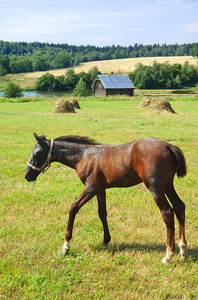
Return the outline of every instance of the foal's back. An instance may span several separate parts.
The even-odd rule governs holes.
[[[144,138],[130,143],[119,145],[108,145],[104,144],[100,145],[89,145],[84,152],[83,158],[78,165],[77,173],[84,183],[88,180],[100,184],[103,188],[116,187],[126,187],[135,185],[143,181],[145,182],[147,179],[160,173],[159,175],[170,173],[170,168],[173,161],[170,151],[168,148],[168,143],[156,139]]]

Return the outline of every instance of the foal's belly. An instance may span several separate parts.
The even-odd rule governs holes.
[[[115,167],[104,174],[105,180],[107,187],[107,188],[114,187],[128,187],[136,185],[142,182],[141,178],[138,175],[133,169],[129,170],[125,169],[119,170]]]

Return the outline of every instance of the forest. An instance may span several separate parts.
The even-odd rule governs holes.
[[[136,44],[127,47],[116,45],[101,47],[93,46],[89,45],[85,46],[77,46],[65,44],[42,43],[38,42],[29,43],[25,42],[8,42],[0,40],[0,76],[9,73],[13,74],[37,71],[45,71],[53,69],[70,68],[78,65],[83,62],[126,58],[145,57],[174,56],[198,56],[198,43],[184,44],[180,45],[176,44],[170,45],[163,44],[161,45],[157,44],[151,45]]]

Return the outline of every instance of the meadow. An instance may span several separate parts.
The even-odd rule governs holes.
[[[51,113],[56,99],[31,99],[27,102],[17,99],[11,103],[5,102],[0,103],[0,207],[1,217],[0,238],[0,299],[7,299],[150,299],[198,299],[198,178],[197,174],[198,160],[198,98],[177,97],[169,101],[177,114],[149,114],[147,108],[137,107],[141,101],[140,95],[131,98],[119,97],[106,99],[89,97],[78,99],[81,109],[74,114],[57,115]],[[36,182],[27,182],[23,177],[34,143],[33,133],[46,134],[49,139],[72,134],[91,137],[102,143],[121,144],[143,137],[153,137],[165,140],[181,148],[186,158],[188,172],[187,176],[181,179],[175,178],[175,187],[179,195],[186,205],[186,234],[188,246],[188,258],[184,261],[180,261],[177,246],[176,253],[169,264],[165,264],[161,262],[165,255],[166,247],[166,230],[159,211],[146,187],[142,184],[126,189],[111,189],[107,191],[107,201],[108,219],[112,240],[108,246],[102,246],[103,230],[97,211],[97,202],[95,197],[80,209],[75,221],[70,253],[67,257],[62,257],[62,248],[66,223],[70,206],[79,195],[84,187],[73,170],[54,162],[47,173],[38,177]],[[178,239],[178,224],[175,219],[176,231],[176,242]]]

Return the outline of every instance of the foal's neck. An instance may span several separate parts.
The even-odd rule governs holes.
[[[86,146],[81,144],[55,141],[54,144],[54,157],[53,161],[59,162],[72,168],[75,169],[78,163],[83,156]]]

